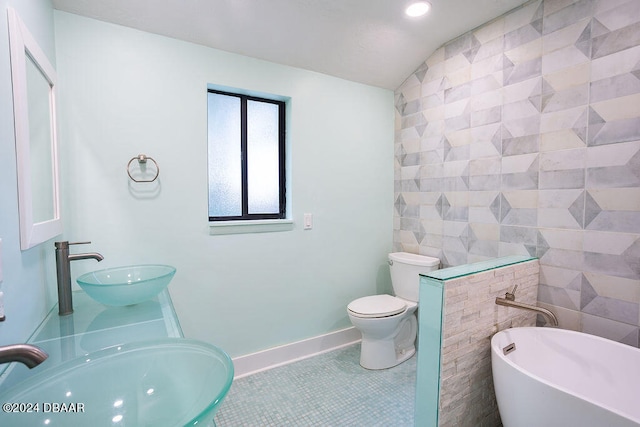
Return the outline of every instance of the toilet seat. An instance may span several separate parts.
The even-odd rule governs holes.
[[[382,294],[384,295],[378,295],[363,297],[355,300],[350,303],[347,308],[354,316],[365,318],[380,318],[393,316],[404,312],[406,308],[406,303],[399,298],[394,297],[390,295]]]

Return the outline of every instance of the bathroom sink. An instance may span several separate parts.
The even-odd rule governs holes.
[[[116,306],[132,305],[149,300],[165,289],[173,277],[176,271],[174,267],[166,265],[133,265],[106,269],[83,274],[76,279],[81,288],[92,298],[105,305]]]
[[[206,426],[211,423],[217,409],[230,388],[233,377],[233,365],[228,355],[215,346],[194,340],[179,338],[168,338],[158,340],[125,344],[97,351],[50,368],[1,393],[0,402],[5,405],[0,413],[0,426],[93,426]],[[14,406],[17,412],[9,412]]]

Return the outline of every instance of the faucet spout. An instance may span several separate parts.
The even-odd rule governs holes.
[[[13,344],[15,345],[0,346],[0,364],[4,363],[17,362],[22,363],[31,369],[37,366],[48,358],[48,354],[41,349],[35,346],[26,344]]]
[[[104,258],[101,254],[97,253],[83,253],[85,254],[80,254],[68,255],[68,260],[70,261],[86,259],[94,259],[98,261],[99,262],[103,260]]]
[[[547,324],[557,328],[558,322],[557,318],[553,312],[544,308],[524,303],[517,301],[504,298],[496,297],[495,303],[498,305],[510,307],[514,307],[535,312],[542,315],[545,319]]]
[[[87,259],[94,259],[100,262],[105,258],[100,254],[95,252],[79,254],[69,254],[69,246],[75,244],[86,244],[91,242],[70,243],[67,241],[55,242],[56,252],[56,260],[57,278],[59,315],[62,316],[73,313],[73,308],[71,288],[71,284],[70,265],[71,261]]]

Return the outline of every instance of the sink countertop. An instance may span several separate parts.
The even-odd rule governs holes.
[[[52,309],[27,342],[39,347],[49,354],[48,359],[32,370],[19,363],[11,363],[0,377],[0,390],[5,389],[30,376],[68,360],[104,348],[128,342],[183,336],[168,290],[165,289],[153,299],[136,305],[120,307],[109,307],[95,301],[82,291],[73,292],[74,313],[66,316],[59,316],[57,303]]]

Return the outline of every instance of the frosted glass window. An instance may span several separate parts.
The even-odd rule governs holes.
[[[247,182],[248,188],[248,213],[277,213],[279,209],[279,173],[279,136],[278,105],[250,100],[247,106],[247,142],[248,162],[247,166],[248,176]]]
[[[239,94],[208,90],[208,150],[209,186],[209,221],[265,219],[279,219],[285,217],[285,176],[284,163],[285,133],[285,102]]]
[[[208,101],[208,133],[209,213],[209,217],[238,216],[242,214],[241,146],[239,142],[241,133],[240,108],[240,98],[219,94],[209,94]]]

